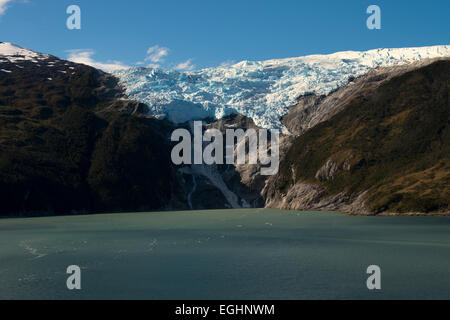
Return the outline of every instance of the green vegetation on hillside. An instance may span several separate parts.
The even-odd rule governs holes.
[[[295,182],[302,181],[320,185],[331,195],[345,191],[349,194],[355,196],[367,190],[366,205],[371,212],[427,212],[450,211],[450,107],[449,102],[450,80],[450,60],[436,62],[428,66],[392,79],[378,87],[374,93],[359,95],[349,102],[344,110],[328,121],[320,124],[297,139],[281,164],[278,189],[282,192],[287,191]],[[332,175],[317,175],[318,171],[330,160],[336,170]]]

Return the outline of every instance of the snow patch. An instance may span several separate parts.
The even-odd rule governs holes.
[[[20,61],[31,61],[36,63],[40,60],[45,60],[51,57],[45,54],[41,54],[36,52],[19,47],[7,42],[0,42],[0,57],[5,59],[12,63]]]

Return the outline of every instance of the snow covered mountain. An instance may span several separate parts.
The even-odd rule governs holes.
[[[6,42],[0,42],[0,63],[8,62],[15,63],[25,61],[30,61],[36,63],[40,61],[46,60],[50,58],[50,55],[38,53],[30,50],[24,49],[13,44]]]
[[[257,125],[266,128],[281,128],[280,118],[287,113],[289,107],[295,104],[298,97],[307,93],[325,95],[338,88],[347,84],[350,77],[358,77],[377,67],[388,67],[410,63],[429,58],[450,57],[450,45],[429,47],[392,49],[380,49],[363,52],[348,51],[325,55],[319,55],[257,62],[245,61],[233,65],[188,72],[147,68],[133,68],[115,72],[125,87],[127,93],[131,98],[147,104],[150,108],[150,114],[158,118],[166,117],[173,122],[180,123],[190,120],[212,117],[218,119],[233,113],[238,113],[252,118]]]

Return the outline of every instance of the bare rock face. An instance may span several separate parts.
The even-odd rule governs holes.
[[[266,208],[275,208],[285,210],[291,210],[334,211],[340,211],[347,214],[370,215],[373,214],[365,209],[364,200],[366,193],[362,193],[352,198],[344,192],[333,195],[327,195],[326,191],[318,185],[301,182],[298,182],[288,190],[286,194],[279,193],[265,194],[267,196]],[[266,193],[271,191],[265,189]]]
[[[312,94],[308,94],[303,96],[299,97],[297,105],[290,108],[288,113],[282,119],[282,123],[288,130],[292,134],[296,136],[300,135],[307,130],[310,126],[311,119],[314,117],[315,110],[317,110],[319,106],[323,101],[325,97]]]
[[[265,177],[260,175],[260,165],[224,165],[189,165],[183,166],[178,169],[178,175],[188,200],[188,208],[193,209],[214,209],[235,208],[264,207],[264,201],[259,193],[265,184]],[[258,129],[253,120],[242,115],[234,114],[215,121],[206,118],[204,130],[211,129],[219,129],[224,135],[227,129]],[[184,127],[189,130],[189,126],[187,123]]]
[[[298,183],[291,187],[285,195],[278,195],[273,198],[269,198],[267,202],[266,201],[266,206],[272,208],[276,208],[288,210],[302,210],[309,209],[316,205],[324,195],[324,191],[319,186],[312,184],[302,183]]]
[[[337,163],[330,159],[322,166],[316,174],[315,178],[320,181],[323,181],[332,180],[334,177],[339,168],[337,164]]]
[[[317,172],[315,176],[316,180],[321,181],[326,181],[333,180],[336,175],[339,171],[350,171],[352,168],[358,161],[357,157],[350,151],[347,151],[334,155],[329,159],[326,162]]]

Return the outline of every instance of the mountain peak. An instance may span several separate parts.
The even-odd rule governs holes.
[[[49,58],[51,56],[44,54],[38,53],[18,46],[9,42],[0,42],[0,62],[6,62],[2,59],[5,59],[12,63],[23,61],[31,61],[36,63],[40,60],[44,60]]]

